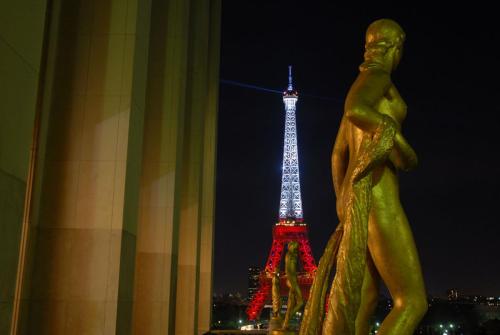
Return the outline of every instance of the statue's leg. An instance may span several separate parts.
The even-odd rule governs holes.
[[[295,301],[296,299],[294,311],[293,315],[299,311],[300,311],[304,304],[304,303],[300,286],[297,285],[296,289],[295,290]]]
[[[292,313],[295,306],[295,294],[292,289],[291,291],[290,289],[287,304],[287,310],[285,314],[285,318],[284,319],[282,328],[284,329],[288,329],[289,323],[290,318],[293,316]]]
[[[368,238],[368,245],[375,265],[382,279],[386,285],[392,297],[394,306],[390,313],[383,322],[377,335],[408,335],[413,334],[415,329],[427,310],[426,294],[418,255],[410,227],[404,211],[399,203],[391,204],[373,199],[372,208],[370,215]]]
[[[360,307],[356,319],[356,335],[365,335],[369,334],[371,318],[374,312],[378,302],[379,292],[379,275],[373,263],[373,261],[369,252],[367,252],[367,259],[365,273],[363,280]]]

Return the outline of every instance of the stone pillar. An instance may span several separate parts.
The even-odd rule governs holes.
[[[29,206],[33,168],[31,153],[33,146],[33,133],[39,102],[40,77],[42,73],[44,34],[46,24],[47,4],[45,0],[35,1],[18,0],[20,1],[0,1],[0,334],[9,334],[13,319],[17,319],[19,307],[19,298],[16,290],[19,264],[19,252],[23,243],[22,235],[23,227],[27,227],[27,219],[24,209]]]
[[[30,334],[115,334],[117,322],[119,287],[123,280],[121,270],[128,265],[122,254],[131,244],[123,219],[125,192],[127,161],[134,158],[126,154],[129,141],[136,31],[137,1],[97,1],[77,0],[73,1],[55,0],[51,2],[48,38],[46,73],[43,86],[39,143],[31,218],[29,262],[23,300],[21,333]]]
[[[2,276],[0,284],[10,283],[6,296],[13,293],[16,280],[21,303],[16,321],[21,334],[193,334],[207,331],[210,323],[216,120],[218,79],[220,0],[51,0],[47,12],[43,5],[39,13],[49,13],[47,22],[41,21],[39,43],[46,46],[33,51],[34,59],[43,63],[44,73],[32,69],[33,101],[39,101],[40,122],[34,124],[35,103],[22,112],[28,130],[39,129],[33,182],[28,182],[29,152],[30,141],[24,133],[10,137],[23,142],[25,153],[15,205],[2,198],[0,203],[12,217],[14,246],[8,246],[11,268],[5,281]],[[0,333],[9,327],[12,302],[0,300],[0,307],[10,316],[0,321]],[[5,165],[0,165],[0,188],[13,189],[3,175]],[[24,191],[28,185],[33,187],[28,209],[24,209]],[[21,233],[22,215],[27,216],[25,233]],[[19,259],[18,249],[26,255]]]
[[[178,157],[182,154],[183,124],[186,101],[186,75],[188,60],[188,30],[190,1],[174,0],[170,1],[152,0],[151,33],[149,41],[149,57],[147,101],[145,120],[140,199],[136,262],[136,269],[133,318],[133,334],[146,334],[173,333],[172,328],[174,324],[171,320],[175,313],[175,307],[171,302],[175,290],[176,276],[172,267],[177,247],[177,240],[173,237],[177,235],[178,227],[174,222],[178,221],[178,213],[179,201],[176,195],[180,186],[179,181],[182,162]]]
[[[221,1],[210,1],[210,16],[208,54],[207,92],[204,118],[202,179],[200,205],[201,203],[200,234],[200,254],[198,263],[199,268],[198,307],[198,334],[202,334],[210,329],[211,321],[211,308],[205,308],[212,305],[213,274],[212,276],[213,258],[214,224],[215,203],[216,151],[217,118],[218,112],[218,96],[220,45]]]
[[[133,329],[135,334],[155,334],[159,333],[186,334],[205,333],[209,328],[211,304],[212,235],[214,198],[216,114],[218,89],[219,27],[220,2],[200,0],[187,1],[179,0],[165,1],[152,0],[151,26],[157,28],[151,29],[148,83],[148,105],[146,109],[140,207],[140,217],[138,226]]]

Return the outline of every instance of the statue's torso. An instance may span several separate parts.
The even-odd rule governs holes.
[[[390,206],[399,206],[399,185],[397,175],[395,168],[391,162],[388,161],[384,164],[376,168],[373,174],[373,183],[372,195],[375,202],[382,202]],[[387,115],[394,119],[399,127],[406,116],[408,107],[393,84],[387,92],[386,95],[377,102],[374,107],[379,113]],[[359,128],[344,118],[342,126],[346,127],[346,134],[349,146],[349,164],[356,162],[362,138],[367,135]]]
[[[406,116],[407,110],[407,106],[398,91],[393,84],[389,89],[387,93],[383,98],[379,100],[375,107],[377,111],[381,113],[389,116],[393,118],[399,126],[401,125],[404,120]]]

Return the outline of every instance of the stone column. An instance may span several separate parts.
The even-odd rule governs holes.
[[[122,271],[134,257],[122,257],[131,242],[130,233],[124,225],[125,180],[133,179],[133,173],[127,176],[128,160],[135,158],[126,154],[129,142],[136,33],[137,1],[131,0],[92,1],[80,0],[73,1],[55,0],[51,2],[48,38],[46,73],[43,86],[39,143],[32,208],[29,250],[29,268],[26,272],[21,332],[29,334],[111,334],[117,330],[119,286],[127,279],[122,278]],[[133,270],[130,275],[133,281]]]
[[[16,290],[21,246],[25,241],[22,237],[23,227],[28,227],[28,219],[25,215],[31,196],[31,182],[34,170],[31,157],[31,151],[34,145],[33,139],[34,125],[37,119],[39,100],[40,78],[43,72],[43,64],[44,34],[46,25],[47,1],[41,0],[36,2],[21,0],[17,1],[0,1],[0,334],[9,334],[12,324],[12,320],[17,319],[20,299],[19,290]]]
[[[215,203],[216,151],[217,117],[218,113],[220,41],[221,1],[210,1],[210,17],[208,55],[207,91],[204,122],[202,180],[201,191],[200,246],[199,270],[198,317],[198,334],[202,334],[210,329],[211,317],[212,308],[205,308],[212,305],[213,273],[212,275],[213,259],[214,225]]]
[[[143,164],[140,189],[138,236],[137,241],[133,320],[133,334],[145,334],[174,333],[172,329],[174,323],[170,321],[175,314],[175,307],[171,302],[175,298],[176,276],[172,267],[178,246],[176,237],[178,229],[178,215],[179,200],[177,196],[182,162],[179,158],[182,154],[183,126],[186,101],[186,78],[188,59],[188,37],[190,1],[174,0],[169,1],[153,0],[151,15],[151,33],[149,41],[149,64],[147,80],[148,84],[143,151]]]
[[[19,83],[24,93],[8,99],[9,87],[0,89],[11,110],[20,106],[18,119],[1,111],[2,120],[20,122],[19,132],[0,132],[0,190],[13,193],[11,198],[0,198],[0,215],[8,215],[6,244],[7,250],[0,259],[9,269],[0,279],[0,334],[6,333],[14,322],[20,334],[193,334],[206,332],[210,325],[216,128],[218,81],[220,0],[52,0],[41,5],[33,22],[30,44],[14,33],[12,41],[25,43],[0,46],[15,50],[6,64],[12,65],[12,80],[24,72],[28,73]],[[10,140],[20,147],[5,156],[4,143]],[[14,292],[19,292],[17,314],[13,312]],[[36,157],[30,160],[29,147],[37,143]],[[32,142],[31,131],[37,130],[36,142]],[[1,21],[0,34],[10,32],[3,26]]]
[[[151,22],[152,28],[148,82],[148,103],[145,116],[143,171],[141,181],[140,218],[138,227],[133,328],[135,334],[155,334],[159,333],[192,334],[206,332],[209,328],[211,304],[212,234],[214,198],[216,114],[218,93],[219,21],[220,2],[200,0],[187,1],[175,0],[166,2],[153,0]]]

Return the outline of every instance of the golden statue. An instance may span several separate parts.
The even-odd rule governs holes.
[[[272,305],[271,320],[270,318],[269,323],[268,334],[274,334],[280,335],[283,333],[279,330],[282,328],[282,323],[283,321],[281,311],[281,305],[282,305],[281,301],[280,284],[279,267],[272,274],[267,272],[267,278],[271,277],[272,279],[271,294],[272,292]]]
[[[279,269],[272,274],[272,315],[271,313],[272,318],[280,318],[281,302],[280,286]]]
[[[283,323],[282,328],[284,330],[288,330],[290,318],[294,316],[303,306],[304,302],[303,303],[302,293],[297,279],[298,247],[298,242],[292,241],[288,243],[286,256],[285,257],[285,263],[286,283],[288,288],[289,288],[287,304],[287,309]]]
[[[391,73],[397,66],[401,58],[405,33],[395,21],[382,19],[371,24],[367,29],[364,59],[358,76],[347,96],[343,115],[332,155],[332,172],[337,202],[336,206],[340,224],[330,238],[319,264],[301,325],[300,334],[366,335],[369,331],[369,320],[377,304],[380,278],[385,283],[394,301],[394,306],[378,330],[378,335],[396,334],[401,335],[412,334],[427,309],[426,294],[418,255],[410,227],[400,202],[397,170],[408,171],[417,165],[417,156],[401,133],[401,125],[406,115],[406,105],[391,80]],[[327,303],[328,309],[325,314],[325,304],[331,269],[336,268]]]

